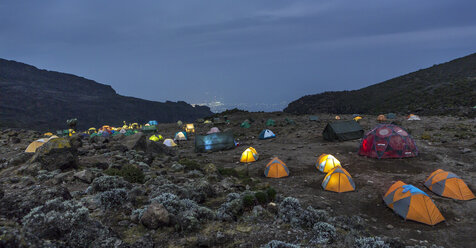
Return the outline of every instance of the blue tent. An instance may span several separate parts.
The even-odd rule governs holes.
[[[151,120],[147,123],[152,126],[157,125],[158,125],[158,122],[155,120]]]
[[[263,130],[259,135],[259,139],[266,139],[275,138],[276,136],[271,130],[267,129]]]

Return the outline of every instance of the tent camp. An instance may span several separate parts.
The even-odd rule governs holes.
[[[169,147],[173,147],[178,145],[171,139],[165,139],[163,143],[165,145]]]
[[[309,120],[312,121],[319,121],[319,117],[314,115],[310,115],[312,116],[309,116]]]
[[[195,138],[195,152],[202,152],[215,151],[231,149],[235,148],[235,143],[232,131],[227,132],[222,132],[205,135],[197,135]]]
[[[243,128],[250,128],[250,126],[251,126],[249,121],[247,120],[246,120],[242,122],[240,126]]]
[[[410,114],[407,119],[407,120],[412,121],[418,121],[422,119],[418,116],[419,115]]]
[[[321,186],[322,186],[324,190],[337,192],[341,193],[342,192],[354,191],[355,189],[355,184],[352,179],[351,175],[343,168],[339,166],[340,167],[336,167],[330,171],[329,172],[325,177],[323,181]]]
[[[396,118],[396,114],[394,113],[389,113],[385,114],[385,117],[388,119],[395,119]]]
[[[362,137],[364,132],[362,128],[356,121],[351,120],[349,121],[340,121],[328,123],[324,130],[322,134],[324,139],[330,141],[336,141],[334,140],[342,141],[358,139]]]
[[[407,131],[400,127],[392,124],[380,124],[365,135],[361,142],[358,154],[364,156],[375,158],[397,158],[414,157],[418,155],[418,151],[414,141]]]
[[[248,147],[242,154],[240,160],[240,162],[244,163],[248,163],[257,161],[259,157],[258,153],[257,152],[253,147]]]
[[[181,132],[178,132],[175,134],[174,141],[182,141],[187,140],[187,136],[186,132],[179,131]]]
[[[207,134],[218,133],[220,132],[219,128],[217,127],[212,127],[207,133]]]
[[[429,196],[423,191],[412,185],[408,185],[401,181],[396,181],[389,189],[383,198],[386,205],[392,209],[395,213],[403,218],[412,220],[430,225],[435,225],[445,220],[445,219]]]
[[[195,132],[195,128],[193,123],[189,123],[191,124],[186,124],[185,132],[186,131],[188,133],[193,133]]]
[[[328,173],[328,172],[336,167],[340,167],[341,165],[340,161],[336,159],[333,155],[327,154],[323,154],[318,157],[318,158],[315,165],[318,170],[324,173]]]
[[[272,119],[268,119],[266,122],[266,126],[275,126],[276,125],[274,120]]]
[[[278,158],[279,157],[275,157],[271,159],[271,160],[266,166],[264,172],[265,177],[278,178],[285,177],[289,176],[289,170],[285,163]]]
[[[441,169],[439,169],[430,174],[430,175],[425,181],[424,185],[433,192],[441,196],[442,196],[459,200],[470,200],[475,198],[475,196],[463,180],[454,173],[445,171]]]
[[[275,138],[276,136],[271,130],[267,129],[266,129],[262,131],[261,132],[259,135],[259,139],[263,140],[266,139]]]

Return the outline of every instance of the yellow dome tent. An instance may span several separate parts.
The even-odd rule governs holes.
[[[323,154],[319,156],[315,165],[318,170],[324,173],[327,173],[336,167],[340,167],[341,165],[340,161],[336,159],[333,155],[327,154]]]
[[[355,184],[353,181],[351,176],[344,168],[340,167],[336,167],[330,171],[325,177],[322,183],[322,186],[324,190],[337,192],[343,192],[354,191],[355,189]]]
[[[153,135],[148,139],[155,142],[157,142],[163,140],[163,136],[161,135]]]
[[[363,118],[361,116],[357,116],[353,118],[353,120],[358,122],[359,121]]]
[[[32,153],[36,152],[37,149],[49,141],[53,139],[59,138],[58,136],[54,135],[52,135],[52,136],[48,138],[44,138],[36,140],[29,144],[25,151],[27,153]]]
[[[185,132],[186,131],[188,133],[194,133],[195,131],[194,125],[193,123],[191,124],[186,124]]]
[[[163,143],[165,145],[169,147],[173,147],[178,145],[171,139],[165,139]]]
[[[47,137],[53,136],[53,133],[49,132],[42,134],[45,136],[49,136]]]
[[[268,177],[275,178],[279,178],[289,176],[289,170],[285,163],[278,158],[279,157],[275,157],[271,159],[271,160],[266,166],[264,173],[265,176]]]
[[[257,161],[259,157],[259,156],[257,152],[253,147],[249,147],[243,152],[241,157],[240,162],[244,163],[248,163]]]

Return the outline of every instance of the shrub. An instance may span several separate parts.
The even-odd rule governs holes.
[[[220,167],[219,166],[218,171],[220,174],[221,175],[227,177],[231,176],[235,177],[239,177],[238,173],[235,169],[231,168],[228,168]]]
[[[259,192],[255,192],[254,197],[255,197],[259,204],[263,205],[267,203],[268,201],[268,197],[267,193],[266,193],[262,191],[257,191]]]
[[[358,237],[360,238],[356,238],[355,241],[354,247],[357,248],[390,248],[390,245],[384,241],[379,237]]]
[[[241,215],[241,214],[243,210],[243,206],[242,201],[239,194],[235,193],[231,193],[227,195],[227,201],[220,206],[217,211],[216,215],[218,219],[225,221],[231,221],[236,220],[239,215]]]
[[[281,241],[273,240],[261,247],[264,248],[298,248],[301,246],[288,243],[283,242]]]
[[[336,238],[336,228],[332,225],[328,223],[324,222],[317,222],[313,227],[313,232],[315,236],[310,240],[310,243],[315,244],[326,244],[332,241]]]
[[[122,177],[127,181],[131,183],[143,183],[145,178],[144,174],[141,169],[138,168],[133,165],[129,164],[125,164],[121,169],[111,168],[108,169],[103,172],[106,174],[112,176],[118,176]]]
[[[275,199],[277,193],[275,189],[271,187],[269,187],[266,191],[267,195],[269,200],[272,201]]]
[[[97,197],[101,207],[104,209],[110,209],[119,207],[124,204],[127,200],[127,192],[125,189],[121,188],[119,189],[113,189],[109,191],[102,192],[97,195]]]
[[[301,214],[303,210],[298,199],[291,197],[287,197],[279,204],[278,211],[278,216],[285,222],[287,222],[293,224],[300,224],[300,220]]]
[[[101,176],[103,177],[98,177],[94,179],[90,186],[88,190],[89,193],[102,192],[110,190],[117,188],[130,188],[131,186],[129,183],[122,178],[117,176]]]
[[[201,170],[200,165],[197,161],[185,158],[181,159],[179,161],[180,164],[185,166],[185,170]]]
[[[256,203],[256,199],[254,195],[250,194],[245,194],[242,199],[243,207],[246,209],[252,209],[254,207]]]

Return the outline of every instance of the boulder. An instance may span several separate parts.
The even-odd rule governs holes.
[[[151,203],[144,212],[140,220],[141,223],[146,227],[150,229],[156,229],[162,226],[168,225],[170,221],[169,214],[169,213],[162,204],[158,203]]]
[[[133,135],[128,136],[123,139],[123,145],[125,145],[129,150],[146,151],[147,149],[147,142],[145,134],[141,132],[140,132]]]
[[[75,149],[75,152],[78,148],[82,147],[83,143],[81,137],[77,135],[73,135],[75,136],[68,137],[70,138],[68,139],[70,144],[74,151]]]
[[[156,155],[157,154],[165,154],[170,156],[174,156],[175,155],[175,151],[169,147],[168,147],[163,144],[156,142],[148,140],[147,143],[147,147],[146,152],[152,154]]]
[[[84,182],[89,184],[93,181],[94,177],[93,173],[91,171],[87,170],[83,170],[74,174],[74,177]]]
[[[43,169],[50,171],[53,171],[58,169],[63,170],[73,168],[77,168],[77,158],[73,151],[70,142],[65,138],[57,138],[49,141],[42,146],[38,148],[34,156],[30,160],[31,163],[37,162],[41,163]]]

